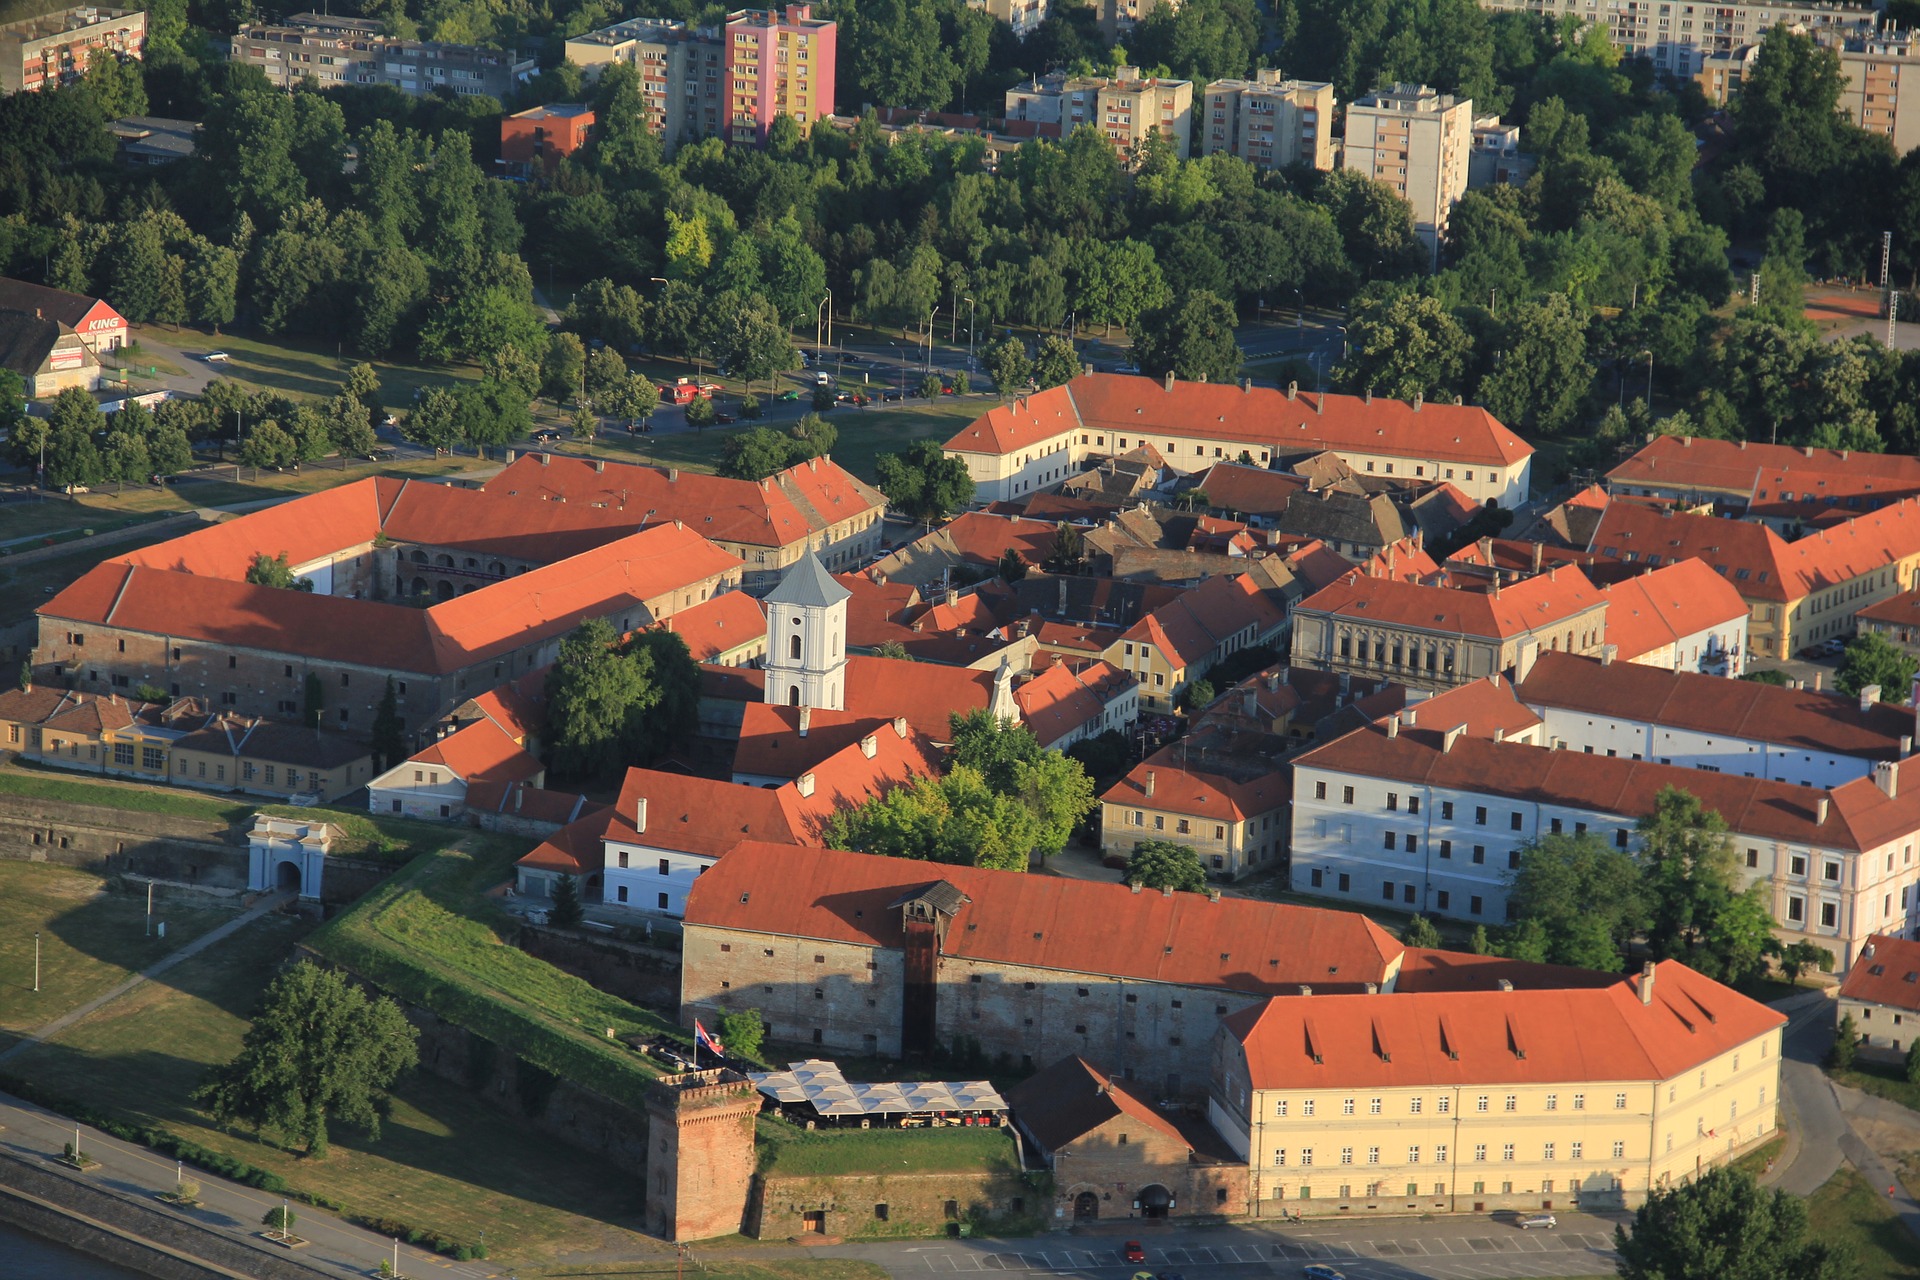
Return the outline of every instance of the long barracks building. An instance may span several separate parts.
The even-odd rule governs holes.
[[[1053,388],[998,405],[946,441],[945,452],[966,462],[980,502],[1013,501],[1057,486],[1098,459],[1145,447],[1156,450],[1172,472],[1189,475],[1237,459],[1265,468],[1278,457],[1331,450],[1364,477],[1450,482],[1475,503],[1513,508],[1528,498],[1532,448],[1481,407],[1261,388],[1089,373]]]

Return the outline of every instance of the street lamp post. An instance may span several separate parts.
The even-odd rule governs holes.
[[[1304,302],[1303,291],[1296,286],[1293,290],[1296,295],[1296,330],[1304,329]]]
[[[974,347],[975,337],[975,300],[970,296],[963,299],[969,303],[969,331],[968,370],[972,373],[975,369]]]
[[[816,357],[823,349],[821,338],[823,314],[825,319],[826,344],[831,345],[831,321],[830,304],[833,296],[830,289],[816,308]]]
[[[926,328],[926,337],[924,371],[931,373],[931,349],[933,340],[934,322],[939,308],[936,304],[929,313]]]
[[[1650,414],[1652,410],[1653,372],[1653,353],[1649,350],[1644,350],[1638,354],[1646,355],[1648,368],[1647,391],[1647,406]]]
[[[34,967],[34,979],[33,992],[38,993],[41,988],[40,978],[41,966],[40,932],[36,931],[34,935],[35,956]]]

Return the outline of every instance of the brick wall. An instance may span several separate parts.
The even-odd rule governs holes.
[[[760,1097],[742,1075],[718,1069],[665,1078],[650,1088],[648,1099],[649,1138],[646,1213],[648,1231],[672,1241],[706,1239],[741,1232],[755,1170],[754,1120],[760,1108]]]
[[[525,924],[516,932],[515,943],[524,952],[585,980],[596,988],[636,1003],[663,1008],[671,1007],[680,996],[681,964],[678,952]]]
[[[1054,1153],[1055,1193],[1051,1208],[1055,1226],[1075,1220],[1141,1217],[1138,1207],[1143,1192],[1152,1187],[1165,1188],[1172,1200],[1171,1216],[1241,1216],[1247,1212],[1248,1170],[1244,1163],[1202,1163],[1191,1160],[1186,1140],[1160,1131],[1129,1115],[1116,1116]]]
[[[959,959],[948,955],[941,960],[936,1036],[944,1046],[966,1039],[1013,1070],[1034,1070],[1074,1053],[1130,1079],[1139,1078],[1150,1090],[1188,1096],[1204,1091],[1211,1062],[1211,1039],[1221,1016],[1259,1001],[1247,994]],[[828,1051],[897,1056],[901,1051],[903,952],[854,944],[777,937],[688,924],[683,949],[681,1022],[746,1008],[760,1009],[774,1040]]]
[[[774,1173],[757,1179],[745,1233],[763,1239],[800,1238],[822,1235],[859,1239],[939,1236],[951,1233],[962,1220],[1017,1235],[1036,1228],[1053,1203],[1047,1175],[964,1173],[814,1177],[782,1176]]]

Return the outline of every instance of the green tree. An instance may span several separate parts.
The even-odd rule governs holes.
[[[1076,574],[1084,567],[1085,557],[1084,539],[1080,530],[1066,521],[1056,522],[1054,534],[1043,566],[1049,573],[1062,574]]]
[[[1211,704],[1217,695],[1212,683],[1204,678],[1196,678],[1186,682],[1181,691],[1181,699],[1187,709],[1193,711],[1203,709]]]
[[[1237,376],[1244,357],[1235,337],[1236,316],[1227,301],[1205,290],[1193,290],[1172,304],[1144,316],[1135,339],[1135,355],[1142,373],[1159,378],[1171,373],[1179,380],[1230,383]]]
[[[1742,891],[1725,820],[1716,812],[1704,808],[1693,794],[1668,786],[1657,795],[1654,811],[1640,820],[1641,861],[1648,920],[1647,939],[1657,957],[1680,959],[1720,981],[1734,983],[1763,966],[1773,924],[1759,895],[1763,884]]]
[[[318,1158],[327,1154],[329,1125],[337,1120],[378,1136],[385,1092],[399,1075],[417,1064],[417,1033],[394,1002],[381,995],[370,999],[359,985],[341,973],[303,961],[280,973],[267,987],[237,1056],[228,1064],[215,1068],[194,1096],[222,1124],[241,1122],[275,1129]]]
[[[1805,1200],[1784,1190],[1760,1188],[1751,1173],[1733,1166],[1710,1166],[1675,1186],[1654,1188],[1636,1214],[1631,1228],[1615,1227],[1616,1267],[1620,1280],[1679,1280],[1683,1277],[1713,1277],[1730,1280],[1854,1280],[1860,1269],[1846,1246],[1814,1238]]]
[[[792,463],[796,442],[789,436],[771,427],[761,426],[738,432],[728,437],[723,443],[718,471],[721,475],[737,479],[760,480],[784,470]]]
[[[728,1054],[757,1060],[763,1046],[766,1032],[765,1023],[759,1010],[752,1008],[727,1012],[720,1021],[721,1043]]]
[[[1495,954],[1495,949],[1489,937],[1484,924],[1477,924],[1469,941],[1469,949],[1472,954],[1484,956]]]
[[[1137,843],[1129,856],[1124,877],[1127,883],[1139,885],[1146,888],[1169,889],[1186,892],[1203,892],[1207,886],[1205,869],[1198,853],[1191,847],[1164,840],[1144,840]]]
[[[396,685],[393,677],[389,675],[371,727],[370,743],[378,772],[396,767],[408,755],[404,722],[399,711]]]
[[[274,556],[269,556],[263,552],[256,553],[251,561],[244,580],[250,584],[308,592],[315,590],[311,579],[296,576],[290,567],[287,553],[283,551]]]
[[[570,929],[578,927],[584,918],[584,914],[576,879],[571,875],[563,874],[555,878],[552,895],[552,906],[547,919],[556,928]]]
[[[764,408],[761,399],[755,393],[749,392],[742,396],[739,405],[739,414],[742,419],[751,421],[760,419],[764,413]]]
[[[944,393],[945,383],[940,373],[929,370],[923,373],[918,388],[918,392],[921,397],[930,400],[936,400]]]
[[[293,436],[271,418],[258,423],[244,435],[238,454],[239,461],[244,465],[256,468],[280,468],[291,464],[299,455],[299,446]]]
[[[557,402],[579,395],[584,385],[587,360],[586,349],[577,334],[561,331],[552,335],[543,358],[541,390]]]
[[[982,364],[1002,396],[1017,395],[1026,390],[1033,378],[1034,372],[1033,362],[1022,341],[1010,335],[1001,341],[988,346],[982,353]]]
[[[1904,1074],[1909,1084],[1920,1085],[1920,1039],[1916,1039],[1909,1045],[1904,1064]]]
[[[1004,550],[995,567],[995,576],[1001,581],[1008,584],[1015,583],[1025,578],[1028,572],[1028,566],[1018,549],[1010,546]]]
[[[287,1205],[276,1205],[269,1209],[262,1219],[262,1223],[271,1230],[286,1235],[290,1234],[297,1220],[297,1214]]]
[[[1406,946],[1427,949],[1439,948],[1442,943],[1438,930],[1424,915],[1416,914],[1409,922],[1403,932],[1402,941]]]
[[[1461,388],[1472,347],[1471,337],[1434,297],[1403,292],[1386,300],[1378,300],[1357,306],[1349,327],[1349,355],[1338,371],[1341,386],[1355,393],[1370,392],[1401,400],[1450,398]]]
[[[1834,957],[1831,951],[1811,941],[1803,940],[1782,947],[1777,958],[1781,971],[1789,983],[1796,983],[1802,972],[1809,968],[1820,970],[1830,969],[1834,963]]]
[[[1028,869],[1037,839],[1033,814],[1019,801],[990,788],[977,770],[955,765],[944,778],[920,777],[856,807],[837,810],[826,821],[822,834],[826,845],[881,855],[1017,871]]]
[[[162,475],[174,475],[188,470],[194,463],[191,441],[184,431],[170,427],[157,429],[148,440],[149,457],[153,470]]]
[[[549,763],[559,778],[590,779],[618,772],[625,768],[624,749],[633,732],[632,726],[659,702],[660,691],[652,686],[640,664],[614,650],[617,635],[609,622],[595,618],[583,622],[563,640],[546,682],[549,728],[545,745]]]
[[[1847,1012],[1838,1021],[1829,1055],[1829,1062],[1837,1070],[1850,1070],[1856,1061],[1859,1038],[1858,1026],[1852,1014]]]
[[[948,755],[952,765],[976,772],[992,792],[1020,801],[1034,820],[1034,850],[1050,857],[1064,848],[1076,824],[1098,804],[1086,770],[1072,758],[1043,749],[1029,727],[997,721],[985,709],[952,717],[953,742]]]
[[[570,418],[570,428],[573,439],[584,444],[590,444],[597,438],[600,424],[599,416],[590,403],[584,401],[576,405]]]
[[[974,485],[964,460],[946,455],[938,442],[924,439],[896,453],[882,454],[876,467],[879,486],[893,508],[930,525],[965,505],[973,499]]]
[[[91,394],[77,388],[68,388],[57,396],[48,416],[45,440],[45,484],[61,489],[98,484],[105,476],[104,466],[95,443],[95,438],[107,428],[106,419]]]
[[[302,721],[308,729],[318,729],[325,710],[325,697],[324,686],[318,674],[310,671],[306,674],[303,684],[303,704]]]
[[[1910,693],[1915,672],[1920,670],[1920,661],[1894,645],[1877,632],[1862,630],[1846,645],[1836,678],[1836,686],[1849,697],[1856,697],[1869,685],[1880,686],[1882,700],[1903,704]]]
[[[1050,335],[1041,342],[1033,363],[1033,380],[1042,389],[1063,384],[1080,375],[1083,370],[1079,354],[1068,339],[1058,335]]]
[[[377,447],[378,441],[369,412],[363,400],[344,392],[326,401],[325,412],[326,429],[334,448],[343,454],[364,457],[371,455]]]
[[[459,401],[455,393],[445,387],[432,387],[424,390],[412,411],[403,418],[400,430],[403,437],[413,443],[433,448],[437,453],[448,452],[462,439],[458,418]]]
[[[1588,834],[1546,834],[1519,849],[1519,866],[1509,874],[1509,902],[1516,922],[1539,924],[1546,944],[1545,961],[1588,968],[1619,971],[1627,949],[1646,921],[1641,868],[1632,855]]]
[[[1557,433],[1572,425],[1593,378],[1595,370],[1586,358],[1587,338],[1583,317],[1575,315],[1565,294],[1553,294],[1538,302],[1523,302],[1513,306],[1503,315],[1495,365],[1481,380],[1478,395],[1489,411],[1511,427]]]
[[[707,395],[698,395],[686,405],[686,422],[700,431],[716,422],[718,413],[717,408],[712,398]]]

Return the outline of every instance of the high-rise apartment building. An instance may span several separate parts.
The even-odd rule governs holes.
[[[10,93],[55,88],[84,74],[90,58],[103,53],[140,59],[146,32],[146,13],[84,5],[0,25],[0,89]]]
[[[386,85],[411,96],[425,96],[440,88],[462,96],[508,97],[535,70],[536,61],[508,51],[474,46],[398,39],[384,34],[380,22],[300,12],[280,24],[255,23],[238,31],[231,40],[231,59],[259,68],[274,86],[289,88],[310,77],[323,88],[341,85]]]
[[[724,30],[728,89],[727,141],[762,144],[776,115],[791,115],[805,134],[820,117],[833,111],[838,28],[833,22],[812,17],[810,4],[789,4],[782,10],[743,10],[730,13]]]
[[[592,82],[606,65],[618,61],[634,66],[640,73],[649,123],[669,156],[682,143],[721,134],[725,94],[723,90],[724,50],[717,28],[694,28],[677,21],[637,18],[567,40],[566,59],[583,68]]]
[[[1193,89],[1192,81],[1143,77],[1137,67],[1118,67],[1113,77],[1070,76],[1060,71],[1010,88],[1005,95],[1006,119],[1057,124],[1063,138],[1084,124],[1097,128],[1124,157],[1156,131],[1168,139],[1181,159],[1189,158]]]
[[[984,11],[989,17],[1008,24],[1014,35],[1024,38],[1043,23],[1050,11],[1049,0],[968,0],[968,7]]]
[[[1690,78],[1702,71],[1705,54],[1731,52],[1742,46],[1759,42],[1777,24],[1811,30],[1829,26],[1851,27],[1873,17],[1873,7],[1789,0],[1745,0],[1723,4],[1683,3],[1673,0],[1558,0],[1480,0],[1484,8],[1540,14],[1553,19],[1572,17],[1603,25],[1614,44],[1627,54],[1647,57],[1656,69],[1671,79]]]
[[[1920,146],[1920,78],[1920,43],[1912,29],[1875,31],[1864,24],[1850,32],[1834,26],[1815,33],[1819,42],[1832,48],[1839,56],[1844,84],[1838,106],[1862,128],[1888,137],[1900,155]],[[1900,92],[1903,80],[1909,90],[1905,96]]]
[[[678,21],[634,19],[568,39],[565,56],[595,79],[609,62],[626,62],[640,70],[650,124],[669,153],[684,142],[717,136],[732,142],[762,143],[775,116],[791,115],[804,133],[832,111],[836,88],[837,25],[814,17],[808,4],[791,4],[780,10],[741,10],[730,13],[723,28],[695,28]]]
[[[1387,184],[1412,206],[1416,230],[1437,267],[1440,242],[1444,239],[1453,206],[1467,191],[1470,153],[1473,145],[1472,100],[1441,94],[1424,85],[1399,85],[1364,96],[1348,107],[1342,166]]]
[[[1323,171],[1334,167],[1331,128],[1336,103],[1330,83],[1291,79],[1275,69],[1259,69],[1254,79],[1225,79],[1206,84],[1193,130],[1192,149],[1196,155],[1231,154],[1265,170],[1301,164]]]

